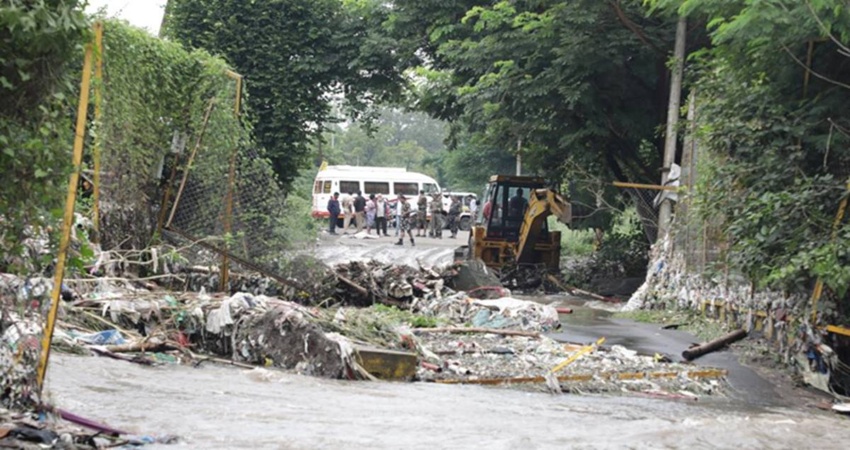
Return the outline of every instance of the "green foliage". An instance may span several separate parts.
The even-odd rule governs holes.
[[[285,231],[285,242],[292,247],[296,247],[315,242],[318,230],[326,226],[326,221],[318,221],[312,218],[312,190],[315,174],[305,170],[294,180],[290,193],[286,198],[285,210],[280,223],[280,229]]]
[[[364,126],[350,125],[346,127],[332,125],[323,137],[324,142],[321,146],[321,157],[317,157],[317,164],[323,159],[330,164],[340,164],[391,167],[404,167],[412,171],[422,172],[436,177],[435,160],[445,148],[444,141],[447,132],[444,124],[421,113],[410,113],[391,108],[381,108],[377,117],[368,124],[370,129]]]
[[[642,277],[647,272],[649,244],[643,232],[637,212],[633,208],[614,214],[610,231],[603,234],[601,243],[596,247],[594,230],[572,231],[572,236],[565,234],[562,238],[562,255],[567,262],[565,274],[569,283],[577,286],[591,288],[594,280],[630,277]],[[565,244],[566,239],[574,240],[578,238],[580,243]]]
[[[819,1],[781,1],[756,4],[748,2],[681,2],[682,11],[707,21],[714,47],[698,56],[697,87],[699,107],[698,135],[706,156],[701,156],[694,206],[699,218],[715,224],[728,247],[724,262],[745,276],[759,288],[769,287],[794,292],[809,292],[814,279],[820,277],[837,296],[847,296],[849,263],[846,227],[839,229],[835,241],[831,237],[831,228],[840,198],[847,194],[845,185],[850,177],[850,120],[845,109],[850,97],[850,86],[842,86],[832,81],[844,79],[849,56],[842,54],[839,40],[845,38],[850,22],[845,2]],[[811,57],[813,71],[808,78],[802,64]]]
[[[331,118],[330,97],[340,97],[356,117],[376,102],[397,96],[401,81],[390,39],[377,33],[383,12],[378,1],[300,0],[246,1],[236,0],[172,0],[169,5],[167,34],[193,48],[205,48],[226,58],[246,78],[247,101],[257,143],[265,149],[283,186],[291,183],[309,155],[310,140],[321,134]]]
[[[437,317],[418,314],[413,313],[409,311],[399,309],[394,306],[390,306],[379,304],[375,304],[369,308],[380,318],[389,321],[398,325],[407,324],[415,328],[434,328],[441,324],[441,320]]]
[[[27,272],[37,271],[50,262],[50,258],[39,258],[44,249],[32,239],[41,239],[46,226],[56,224],[61,212],[62,196],[67,186],[67,176],[71,161],[76,90],[79,80],[74,59],[83,52],[81,46],[89,26],[76,1],[7,1],[0,4],[0,121],[0,164],[3,181],[0,185],[0,256],[0,271]]]
[[[551,216],[548,221],[548,226],[551,231],[559,231],[562,233],[561,242],[561,253],[562,257],[585,257],[590,255],[595,251],[594,240],[594,232],[591,230],[576,230],[568,228],[567,225],[560,223]]]
[[[652,154],[638,152],[641,142],[660,143],[654,131],[663,120],[666,103],[665,63],[668,49],[672,47],[673,23],[649,16],[639,2],[559,1],[395,1],[386,28],[399,39],[401,48],[421,57],[410,60],[428,68],[417,71],[426,81],[417,92],[417,106],[436,117],[453,121],[459,131],[479,144],[466,147],[471,153],[483,146],[510,157],[515,151],[517,142],[521,140],[525,170],[555,179],[569,178],[563,164],[573,158],[583,165],[604,168],[608,178],[657,182],[656,168],[660,163],[660,144]]]
[[[102,196],[110,202],[103,210],[105,228],[102,234],[103,245],[110,247],[122,243],[137,248],[145,248],[149,242],[157,215],[155,209],[162,197],[161,182],[177,159],[171,152],[173,138],[180,135],[186,143],[179,158],[182,165],[200,136],[202,145],[191,169],[196,196],[189,200],[199,208],[193,211],[195,216],[218,218],[215,212],[200,210],[220,207],[223,203],[225,183],[231,155],[235,149],[251,148],[250,131],[234,114],[236,94],[234,81],[226,75],[228,67],[223,61],[202,50],[189,51],[179,44],[152,37],[144,31],[115,20],[106,20],[104,35],[104,62],[103,111],[101,123],[94,125],[103,147],[103,179]],[[211,103],[212,108],[206,127],[202,123]]]
[[[78,51],[88,25],[78,0],[29,1],[17,0],[8,0],[0,4],[0,97],[3,101],[0,105],[0,117],[24,119],[32,113],[38,113],[38,105],[52,102],[51,97],[63,94],[61,90],[71,80],[64,77],[66,65]]]

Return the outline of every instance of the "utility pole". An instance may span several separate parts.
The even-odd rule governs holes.
[[[517,142],[516,165],[516,175],[520,177],[522,170],[522,151],[521,147],[522,143],[522,139],[518,137]]]
[[[675,159],[677,140],[677,134],[676,129],[678,124],[682,85],[684,61],[685,57],[686,29],[687,22],[685,17],[679,17],[677,27],[674,51],[674,62],[671,72],[671,81],[668,110],[661,184],[666,185],[669,179],[669,174]],[[672,215],[672,202],[665,197],[660,206],[658,224],[658,238],[663,238],[668,234]]]

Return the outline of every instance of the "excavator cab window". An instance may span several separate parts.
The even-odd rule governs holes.
[[[502,238],[511,241],[518,240],[520,228],[522,225],[533,187],[511,184],[507,182],[492,183],[485,194],[485,203],[481,209],[482,221],[486,226],[488,237]]]

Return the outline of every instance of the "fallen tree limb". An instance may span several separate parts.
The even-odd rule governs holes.
[[[235,361],[206,355],[197,354],[187,349],[184,348],[180,350],[194,360],[193,367],[199,367],[202,363],[207,361],[219,364],[232,366],[247,369],[263,368],[261,366],[245,363]]]
[[[705,379],[718,379],[728,376],[728,370],[707,369],[703,370],[672,372],[610,372],[564,375],[556,377],[559,382],[587,382],[595,379],[606,380],[666,379],[671,379],[684,376],[692,380]],[[522,377],[476,378],[454,378],[436,379],[432,381],[439,384],[479,384],[488,385],[530,383],[546,383],[546,376],[527,376]]]
[[[138,341],[130,344],[110,345],[105,346],[106,350],[115,353],[151,352],[159,351],[165,349],[170,346],[162,342]]]
[[[352,280],[344,276],[337,274],[337,278],[344,283],[354,289],[364,297],[368,297],[368,291],[363,287],[356,283]]]
[[[126,336],[141,337],[137,332],[127,330],[108,320],[98,315],[85,310],[78,308],[74,309],[85,315],[101,322],[119,331]]]
[[[538,338],[541,336],[539,332],[503,329],[485,328],[478,328],[472,327],[468,328],[448,327],[443,328],[417,328],[413,329],[414,332],[423,333],[445,333],[462,334],[471,333],[494,334],[509,336],[522,336]]]
[[[122,354],[112,352],[108,350],[103,346],[87,346],[91,351],[101,356],[103,356],[118,360],[130,362],[145,365],[153,365],[154,361],[139,355],[133,356]]]
[[[174,278],[182,282],[186,282],[184,278],[175,274],[161,274],[145,277],[109,277],[87,278],[74,278],[65,280],[69,283],[80,283],[93,282],[112,281],[135,282],[154,280],[169,278]]]
[[[551,274],[547,274],[547,279],[554,284],[560,289],[569,292],[573,295],[578,294],[591,297],[592,298],[610,303],[621,303],[621,301],[615,298],[607,297],[587,291],[578,288],[573,286],[569,286],[564,284],[556,277]]]

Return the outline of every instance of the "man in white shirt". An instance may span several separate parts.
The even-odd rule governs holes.
[[[395,236],[398,237],[400,232],[402,216],[402,212],[403,202],[399,200],[396,202],[395,215]]]
[[[375,222],[377,235],[389,236],[387,232],[387,220],[389,213],[389,206],[385,198],[381,194],[377,194],[375,201],[376,210],[375,213]]]

